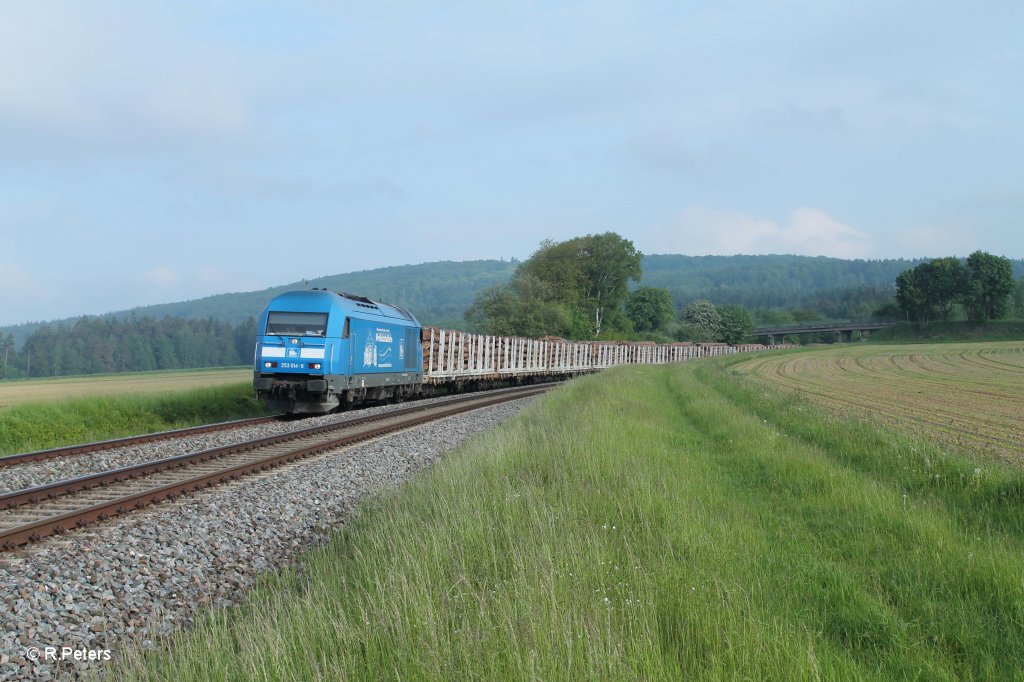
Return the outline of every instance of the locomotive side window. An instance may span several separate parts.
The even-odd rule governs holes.
[[[351,333],[350,328],[350,318],[346,317],[345,320],[343,329],[342,338],[345,339],[349,338]]]
[[[326,337],[328,313],[283,312],[269,312],[266,333],[270,335],[295,336],[305,336]]]

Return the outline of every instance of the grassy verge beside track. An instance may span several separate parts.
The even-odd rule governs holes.
[[[350,679],[1005,679],[1024,675],[1024,526],[1020,512],[1024,483],[1020,468],[961,461],[925,442],[821,413],[804,401],[738,383],[721,368],[726,362],[622,368],[583,378],[538,401],[512,422],[452,454],[406,487],[373,499],[330,545],[309,555],[304,570],[267,579],[244,606],[211,614],[169,648],[131,660],[123,673],[130,678],[203,680]]]
[[[185,390],[159,395],[130,395],[119,397],[103,396],[69,399],[55,402],[23,404],[0,411],[0,455],[10,454],[147,433],[267,414],[265,408],[254,400],[251,383],[237,383],[223,386]]]
[[[25,379],[0,381],[0,409],[27,403],[44,403],[75,398],[93,398],[101,396],[115,396],[153,394],[165,394],[184,390],[225,385],[251,380],[252,367],[235,367],[183,370],[171,370]]]

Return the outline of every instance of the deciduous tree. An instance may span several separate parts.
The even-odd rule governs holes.
[[[896,299],[900,309],[904,311],[908,318],[916,321],[923,325],[927,325],[932,312],[932,306],[928,298],[926,274],[919,266],[900,273],[896,279]]]
[[[670,293],[665,289],[654,287],[640,287],[628,294],[625,303],[625,313],[632,323],[635,331],[640,332],[655,332],[665,330],[675,317],[675,312]]]
[[[1014,314],[1017,319],[1024,319],[1024,276],[1016,282],[1014,297]]]
[[[0,369],[0,378],[6,378],[9,374],[10,361],[12,354],[15,349],[15,342],[12,334],[9,333],[0,338],[0,351],[3,355],[2,366]]]
[[[697,300],[684,307],[680,314],[680,321],[690,329],[698,341],[715,341],[719,339],[722,333],[722,320],[718,308],[708,300]]]
[[[718,340],[734,345],[740,343],[751,334],[753,327],[753,322],[749,313],[743,306],[737,305],[718,306],[719,315],[721,322],[721,332]]]
[[[967,288],[967,271],[959,258],[953,257],[936,258],[918,266],[923,272],[923,276],[926,281],[926,295],[931,305],[937,306],[942,314],[943,320],[948,321],[954,303],[962,301]]]
[[[1010,296],[1014,289],[1012,263],[1008,258],[996,256],[979,250],[971,254],[967,259],[967,290],[964,302],[970,319],[986,321],[1005,317],[1009,307]]]
[[[529,274],[517,274],[510,284],[490,288],[481,293],[466,313],[465,318],[484,333],[498,335],[515,335],[533,337],[548,335],[567,337],[573,336],[573,325],[575,316],[572,309],[557,300],[546,283]]]
[[[536,335],[537,326],[543,327],[541,334],[555,334],[574,338],[597,337],[605,328],[618,329],[628,326],[621,309],[628,290],[628,282],[639,280],[641,256],[631,242],[612,232],[597,235],[589,235],[561,242],[544,241],[532,256],[518,267],[509,285],[493,288],[479,295],[466,316],[468,320],[487,330],[502,329],[511,334]]]

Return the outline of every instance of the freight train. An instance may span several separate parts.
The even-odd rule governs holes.
[[[271,300],[259,318],[254,366],[254,387],[257,397],[275,411],[291,413],[325,413],[368,401],[401,400],[432,395],[440,389],[455,392],[507,385],[558,380],[620,364],[647,364],[673,362],[699,357],[769,348],[758,344],[742,346],[680,343],[658,345],[650,342],[574,342],[555,337],[535,339],[486,335],[422,326],[414,314],[402,307],[376,302],[361,296],[314,289],[285,292]]]

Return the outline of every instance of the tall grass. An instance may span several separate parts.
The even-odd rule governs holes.
[[[9,454],[132,435],[266,414],[265,408],[253,399],[251,383],[240,383],[230,385],[181,391],[158,395],[131,395],[116,397],[77,398],[54,402],[19,405],[0,411],[0,454]]]
[[[917,441],[836,420],[801,402],[737,385],[718,364],[692,362],[677,366],[622,368],[574,382],[535,403],[510,423],[462,448],[410,484],[375,499],[327,546],[310,554],[302,569],[267,578],[245,606],[213,612],[164,650],[129,658],[123,675],[152,679],[750,679],[1007,678],[1024,675],[1024,548],[1019,520],[1022,472],[992,465],[982,473]],[[932,484],[923,459],[904,460],[916,447],[940,459],[943,475],[972,474],[961,482]]]

